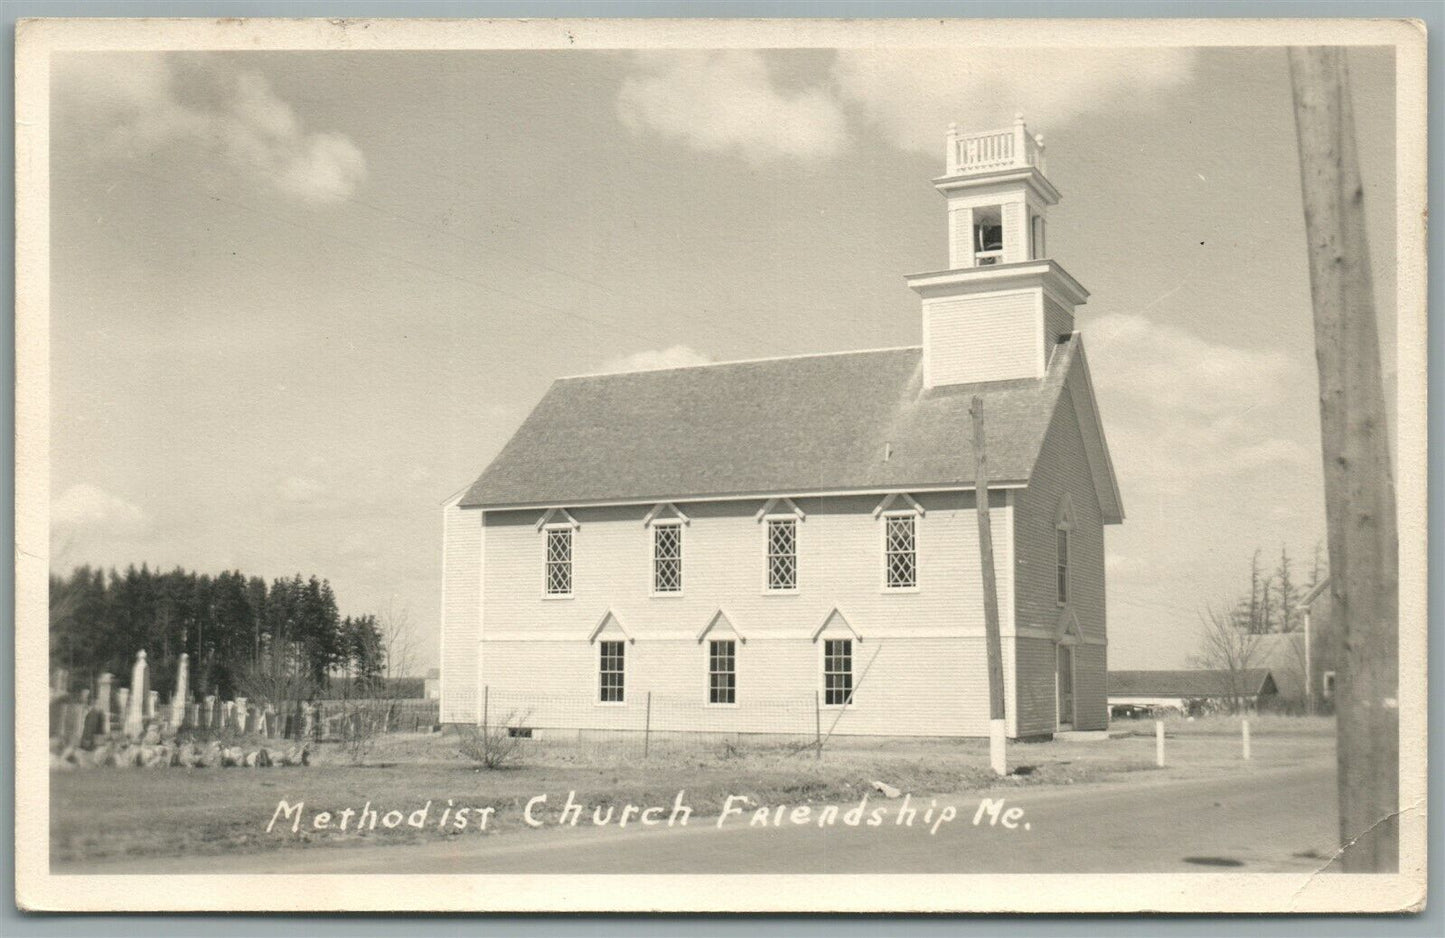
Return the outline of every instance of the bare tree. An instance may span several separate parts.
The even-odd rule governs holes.
[[[251,700],[270,703],[281,709],[295,702],[311,698],[317,690],[316,682],[305,665],[304,659],[293,642],[275,639],[267,632],[262,637],[259,652],[254,658],[242,665],[237,680],[237,691]]]
[[[1217,608],[1210,606],[1200,612],[1202,628],[1199,648],[1191,660],[1195,667],[1221,672],[1225,675],[1225,701],[1231,713],[1238,713],[1243,710],[1253,689],[1246,685],[1246,672],[1257,662],[1260,652],[1261,634],[1241,625],[1236,618]]]
[[[408,676],[415,663],[416,638],[406,608],[399,610],[390,601],[384,611],[376,617],[375,628],[380,637],[382,649],[379,681],[344,681],[340,695],[342,742],[353,763],[362,764],[373,751],[380,735],[392,729],[397,719],[396,704],[393,699],[397,678]]]
[[[1287,547],[1282,545],[1279,563],[1275,575],[1278,585],[1280,617],[1279,624],[1279,632],[1286,633],[1294,631],[1297,626],[1295,613],[1301,596],[1300,588],[1294,579],[1293,562],[1288,553]]]
[[[409,616],[409,609],[404,607],[398,610],[395,605],[395,601],[391,600],[384,611],[378,617],[378,626],[385,651],[383,674],[386,679],[411,676],[416,663],[417,638]]]

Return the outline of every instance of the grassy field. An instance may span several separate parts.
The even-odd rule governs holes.
[[[267,769],[98,769],[51,774],[51,862],[134,856],[166,856],[418,841],[448,836],[435,828],[444,805],[495,808],[486,835],[504,835],[521,824],[521,807],[536,794],[549,794],[549,805],[558,805],[573,789],[587,806],[670,805],[680,789],[700,813],[715,812],[728,795],[746,795],[763,804],[797,804],[857,801],[877,780],[919,797],[1006,786],[1024,788],[1096,783],[1128,777],[1140,780],[1240,770],[1237,720],[1169,721],[1167,768],[1154,767],[1153,721],[1115,723],[1115,738],[1104,741],[1058,741],[1011,745],[1009,759],[1017,773],[1001,781],[988,770],[987,743],[979,740],[899,739],[832,739],[821,760],[797,747],[732,741],[694,751],[656,753],[645,761],[638,753],[556,747],[528,750],[519,765],[497,770],[480,769],[458,755],[455,735],[399,734],[385,737],[364,765],[352,765],[337,747],[322,747],[311,766]],[[411,812],[432,800],[431,823],[421,831],[406,826],[362,832],[292,831],[286,822],[266,832],[280,800],[304,801],[307,824],[317,811],[361,810],[368,800],[375,809]],[[1277,719],[1254,726],[1254,765],[1283,765],[1326,758],[1333,750],[1333,722],[1325,719]]]

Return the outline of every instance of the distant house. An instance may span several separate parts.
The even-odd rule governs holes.
[[[1234,672],[1223,670],[1138,670],[1109,672],[1107,696],[1111,712],[1118,714],[1132,708],[1151,711],[1174,710],[1189,712],[1200,707],[1228,707],[1230,699],[1238,699],[1250,710],[1278,695],[1278,688],[1268,668],[1253,668]]]
[[[1294,607],[1295,630],[1289,632],[1261,635],[1250,657],[1251,666],[1269,670],[1276,681],[1280,700],[1300,710],[1315,712],[1332,706],[1335,671],[1339,654],[1339,642],[1330,614],[1329,578],[1325,578],[1310,589]]]
[[[439,668],[431,668],[426,673],[424,681],[424,695],[427,700],[439,700],[441,695],[441,672]]]

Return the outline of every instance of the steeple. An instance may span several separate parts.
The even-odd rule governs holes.
[[[925,383],[926,387],[1042,377],[1054,344],[1073,331],[1073,309],[1086,301],[1088,293],[1046,254],[1046,211],[1061,197],[1046,175],[1043,136],[1031,134],[1020,114],[1010,128],[962,134],[951,124],[946,138],[945,174],[933,182],[946,200],[949,237],[949,270],[908,276],[908,283],[922,298]]]

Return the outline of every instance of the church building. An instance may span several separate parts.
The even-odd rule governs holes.
[[[988,736],[988,673],[977,504],[988,498],[1005,676],[1007,735],[1017,739],[1107,726],[1104,526],[1122,522],[1123,512],[1074,312],[1089,294],[1047,251],[1045,216],[1061,196],[1045,175],[1044,145],[1019,118],[1008,129],[947,135],[945,174],[933,181],[947,203],[949,269],[906,277],[921,302],[921,345],[557,379],[481,477],[444,505],[441,719],[468,723],[516,709],[535,732],[593,729],[808,734],[820,723],[833,734]],[[970,404],[982,399],[989,473],[987,492],[977,492]]]

